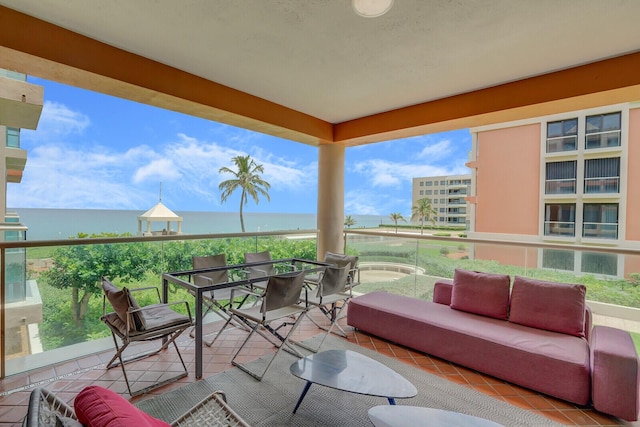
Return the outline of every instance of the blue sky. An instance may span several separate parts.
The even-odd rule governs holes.
[[[116,209],[146,210],[157,203],[162,182],[162,202],[174,211],[238,212],[239,192],[221,204],[218,184],[232,176],[217,173],[221,166],[232,167],[231,157],[248,154],[264,167],[264,179],[270,183],[270,202],[262,198],[257,206],[251,199],[244,212],[266,212],[315,213],[317,205],[317,148],[299,143],[44,80],[30,77],[29,82],[44,86],[44,106],[37,130],[21,130],[21,147],[29,152],[21,184],[7,184],[7,203],[10,208]],[[471,133],[465,129],[455,131],[347,148],[345,179],[345,215],[387,215],[396,211],[410,216],[412,177],[470,173],[464,165],[471,146]]]

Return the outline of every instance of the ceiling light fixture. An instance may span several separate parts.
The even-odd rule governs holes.
[[[391,8],[393,6],[394,0],[352,0],[352,4],[353,8],[357,14],[363,17],[369,18],[373,18],[381,16],[388,12]]]

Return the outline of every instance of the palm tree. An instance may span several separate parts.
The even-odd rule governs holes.
[[[357,223],[357,221],[349,215],[348,214],[345,218],[344,225],[345,226],[348,228],[349,228]]]
[[[398,221],[402,221],[407,222],[406,220],[401,213],[392,213],[390,214],[390,218],[395,224],[395,231],[397,235],[398,229]]]
[[[221,201],[224,203],[227,199],[236,189],[241,188],[242,192],[240,200],[240,219],[242,232],[245,232],[243,216],[243,205],[247,205],[249,194],[258,205],[259,201],[258,195],[261,194],[270,202],[270,198],[268,191],[270,188],[270,184],[262,179],[260,175],[264,172],[263,166],[258,164],[248,155],[232,157],[232,161],[237,168],[237,172],[227,167],[220,167],[219,173],[231,173],[235,178],[224,181],[219,184],[219,190],[221,190]]]
[[[431,206],[431,199],[427,198],[423,198],[418,200],[416,205],[412,207],[412,214],[411,221],[415,218],[420,220],[421,225],[420,230],[423,235],[423,231],[424,221],[430,221],[434,226],[437,213],[435,209]]]

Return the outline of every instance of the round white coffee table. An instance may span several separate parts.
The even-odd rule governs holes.
[[[397,405],[393,406],[389,405],[382,405],[371,408],[368,412],[369,419],[375,427],[406,427],[429,426],[466,427],[503,427],[502,425],[485,419],[454,412],[432,408]]]

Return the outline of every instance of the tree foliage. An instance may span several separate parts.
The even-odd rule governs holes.
[[[390,218],[395,224],[395,231],[397,234],[398,230],[398,221],[400,221],[407,222],[403,215],[400,213],[392,213],[390,214]]]
[[[191,269],[192,256],[226,253],[228,264],[239,264],[244,262],[244,253],[270,250],[274,259],[289,258],[316,259],[316,240],[277,239],[273,238],[231,238],[211,240],[99,244],[91,244],[90,238],[118,237],[117,235],[104,233],[97,235],[78,234],[76,238],[87,239],[87,245],[56,247],[51,254],[53,266],[38,278],[39,287],[43,302],[43,321],[40,327],[40,335],[45,351],[94,339],[109,336],[109,332],[99,319],[102,313],[102,300],[101,277],[106,276],[118,285],[137,282],[130,287],[161,286],[160,274],[165,271],[182,271]],[[187,291],[178,287],[170,287],[171,299],[193,301]],[[137,297],[140,304],[145,305],[151,302]]]
[[[89,301],[92,295],[101,293],[101,286],[100,281],[103,276],[112,280],[119,279],[124,282],[128,282],[141,279],[156,261],[150,245],[137,243],[91,244],[86,245],[66,246],[55,249],[52,254],[53,265],[49,270],[43,273],[43,277],[49,285],[61,289],[71,289],[72,294],[71,307],[72,318],[76,327],[81,327],[87,312]],[[115,235],[104,233],[87,237],[83,234],[78,234],[78,238],[88,239],[95,238],[115,237]]]
[[[220,200],[224,203],[239,187],[241,189],[240,206],[239,208],[241,227],[242,232],[245,232],[245,228],[243,216],[243,206],[248,203],[248,196],[252,197],[257,205],[259,202],[259,194],[263,195],[269,202],[270,198],[268,191],[271,185],[260,177],[264,171],[263,165],[257,164],[249,155],[232,157],[232,161],[238,170],[234,170],[228,167],[223,167],[219,169],[219,173],[227,173],[232,174],[234,178],[224,181],[219,184],[219,190],[222,191]]]
[[[417,219],[420,221],[421,227],[420,225],[421,234],[423,234],[423,230],[424,222],[428,221],[435,225],[435,221],[437,213],[435,209],[433,208],[431,203],[431,199],[427,198],[422,198],[417,201],[417,204],[412,207],[412,220]]]
[[[345,216],[344,225],[345,226],[348,228],[349,228],[355,225],[358,222],[350,215]]]

